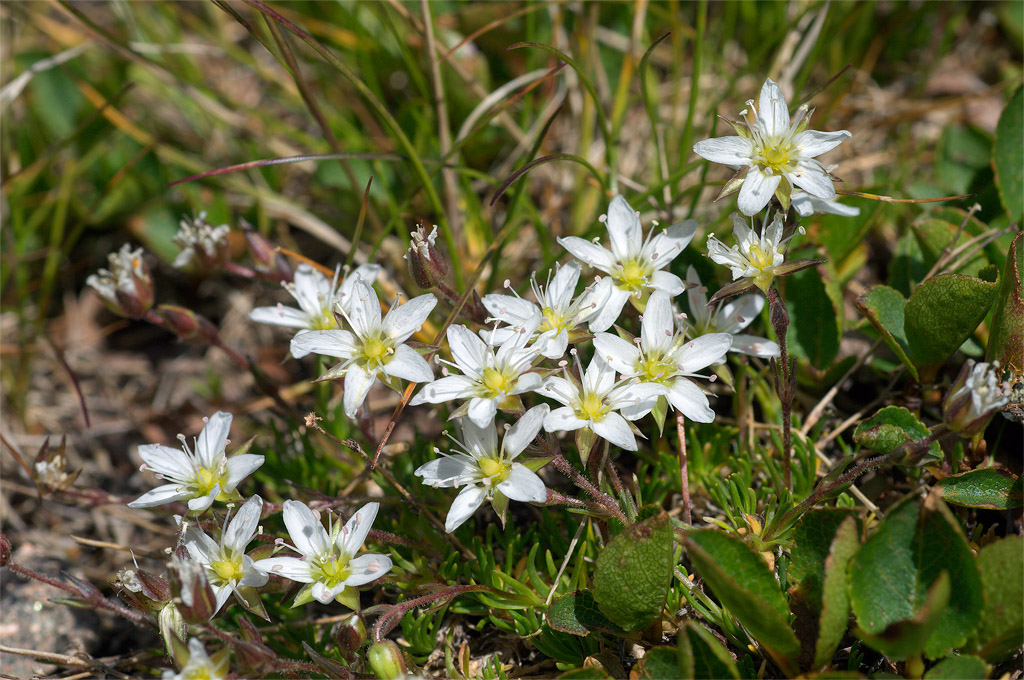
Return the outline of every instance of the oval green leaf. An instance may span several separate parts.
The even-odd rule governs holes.
[[[1010,219],[1020,224],[1024,223],[1024,195],[1020,189],[1024,184],[1024,171],[1021,150],[1024,145],[1024,88],[1019,87],[1002,113],[996,129],[996,136],[993,148],[993,164],[996,182],[1001,200]]]
[[[940,481],[937,486],[944,500],[948,503],[960,506],[985,509],[1006,510],[1024,506],[1024,494],[1022,494],[1022,480],[1008,470],[1001,468],[982,468],[951,476]]]

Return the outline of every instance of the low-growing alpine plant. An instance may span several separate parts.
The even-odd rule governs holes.
[[[343,239],[295,205],[295,223],[344,249],[329,254],[261,227],[186,217],[163,262],[126,243],[87,282],[111,312],[227,355],[252,393],[233,403],[228,391],[209,390],[210,414],[190,445],[143,444],[129,452],[145,472],[125,483],[158,482],[133,500],[87,485],[48,442],[24,468],[42,497],[84,506],[127,505],[140,526],[165,529],[110,581],[118,600],[83,579],[49,576],[19,562],[0,533],[0,566],[60,589],[65,603],[108,612],[158,632],[159,648],[137,656],[131,672],[165,677],[509,678],[1017,677],[1024,649],[1024,548],[1019,447],[1024,353],[1024,232],[1018,231],[1021,164],[992,149],[997,186],[985,207],[963,211],[842,188],[822,157],[846,142],[835,162],[850,161],[851,131],[810,131],[811,99],[821,97],[816,125],[828,129],[838,91],[856,81],[765,59],[757,103],[751,97],[731,136],[717,136],[708,105],[694,101],[683,123],[663,115],[650,80],[671,52],[664,35],[643,51],[640,28],[615,48],[629,51],[629,66],[610,81],[601,60],[533,41],[513,44],[553,61],[468,111],[445,109],[436,146],[422,130],[411,140],[383,97],[320,42],[327,23],[300,29],[302,15],[254,0],[243,7],[265,23],[241,25],[285,64],[305,102],[313,101],[290,42],[304,45],[340,71],[399,146],[359,155],[333,138],[330,162],[367,185]],[[517,150],[498,179],[470,164],[475,136],[515,124],[516,88],[566,76],[580,99],[554,105],[527,135],[506,142]],[[251,344],[233,348],[228,331],[190,306],[162,302],[172,266],[176,277],[195,276],[270,301],[232,314]],[[457,44],[441,49],[430,14],[442,6],[422,3],[423,35],[401,46],[408,69],[422,43],[435,69],[416,83],[443,100],[441,81],[463,74]],[[893,254],[866,247],[871,221],[895,205],[914,221]],[[546,137],[570,114],[592,148],[543,156]],[[566,195],[535,169],[567,160],[591,174]],[[1018,88],[998,125],[1006,144],[1020,142],[1022,95]],[[725,111],[751,81],[718,76]],[[416,186],[380,186],[395,170],[389,164],[410,164]],[[867,275],[869,253],[894,265],[887,280]],[[678,47],[704,38],[706,6]],[[379,5],[372,23],[391,25],[391,7]],[[467,124],[453,140],[448,115],[462,115]],[[671,162],[665,139],[677,141],[684,158]],[[810,97],[796,71],[824,87]],[[439,223],[412,225],[414,208]],[[532,96],[566,97],[555,84]],[[626,163],[631,144],[651,150]],[[222,6],[226,16],[241,19],[242,6]],[[731,179],[704,161],[731,167]]]

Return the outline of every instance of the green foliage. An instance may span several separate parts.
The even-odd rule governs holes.
[[[975,680],[988,678],[989,667],[981,658],[969,655],[947,657],[926,672],[924,676],[925,680]]]
[[[616,634],[620,634],[624,631],[617,625],[611,622],[601,611],[591,591],[576,591],[555,599],[548,608],[546,615],[546,621],[552,629],[575,635],[586,636],[593,632],[604,632]]]
[[[934,498],[923,504],[912,497],[894,507],[882,523],[857,552],[850,565],[850,592],[852,608],[863,640],[888,655],[907,659],[923,652],[930,658],[940,658],[950,650],[962,646],[980,621],[983,602],[981,581],[975,561],[955,519],[941,502]]]
[[[596,564],[593,594],[599,608],[609,620],[617,624],[627,631],[644,629],[660,616],[672,576],[673,556],[673,529],[667,515],[663,513],[626,528],[601,551]]]
[[[882,454],[887,454],[910,441],[921,441],[930,435],[931,431],[906,408],[895,406],[888,406],[881,409],[868,419],[860,423],[854,431],[853,439],[858,444]],[[928,450],[936,457],[940,456],[941,451],[937,442],[932,442]]]
[[[944,478],[936,487],[944,501],[951,504],[966,507],[1003,510],[1018,508],[1024,505],[1024,497],[1021,478],[1002,468],[980,468]]]
[[[992,160],[996,182],[1003,205],[1009,217],[1019,225],[1024,223],[1024,200],[1020,189],[1024,182],[1024,163],[1020,151],[1024,144],[1024,88],[1018,88],[1001,115],[997,128]]]
[[[1024,287],[1022,283],[1024,275],[1024,232],[1018,232],[1009,248],[998,292],[993,308],[991,331],[986,352],[986,361],[999,361],[1002,366],[1024,368],[1024,298]]]
[[[1024,537],[1010,536],[983,547],[978,553],[977,562],[981,577],[984,595],[984,604],[979,625],[967,647],[990,662],[1002,661],[1018,650],[1024,637],[1024,611],[1018,604],[1024,600]]]
[[[794,273],[785,279],[786,297],[789,302],[790,324],[788,335],[789,345],[794,354],[807,360],[813,367],[824,370],[831,365],[838,353],[844,325],[842,292],[839,287],[834,269],[827,263]]]
[[[718,679],[729,678],[739,680],[740,673],[730,654],[709,631],[693,621],[688,621],[680,631],[678,639],[679,655],[679,677],[699,679]]]

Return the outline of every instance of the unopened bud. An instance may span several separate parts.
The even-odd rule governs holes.
[[[449,269],[448,260],[436,246],[437,232],[437,225],[434,226],[428,235],[426,224],[420,223],[412,234],[412,242],[409,250],[404,257],[407,261],[410,274],[415,282],[422,288],[432,288],[444,282]]]
[[[169,563],[169,572],[171,590],[174,602],[184,619],[190,623],[204,623],[210,620],[217,610],[217,601],[203,566],[194,561],[175,558]]]
[[[10,542],[5,533],[0,533],[0,568],[9,565],[12,550]]]
[[[356,613],[339,623],[334,636],[339,650],[344,658],[351,662],[355,657],[355,653],[365,644],[367,637],[365,624],[360,616]]]
[[[132,569],[126,568],[121,570],[111,582],[118,590],[118,595],[132,606],[143,611],[159,611],[167,605],[171,598],[171,591],[170,584],[164,579],[142,569]]]
[[[965,438],[976,440],[980,438],[991,419],[998,410],[1009,402],[1009,391],[1007,386],[999,383],[997,374],[998,364],[976,363],[972,360],[968,360],[951,386],[943,403],[943,417],[945,426]]]
[[[113,313],[129,318],[137,319],[142,318],[152,305],[154,300],[154,290],[151,277],[143,259],[141,248],[132,250],[126,242],[119,251],[108,255],[109,269],[101,269],[86,279],[86,284],[96,290],[105,304]]]
[[[276,246],[249,225],[243,221],[242,226],[248,249],[256,270],[267,278],[276,282],[293,280],[294,272],[287,259],[281,256]]]
[[[380,680],[398,680],[406,677],[406,665],[401,651],[396,643],[390,640],[383,640],[370,646],[367,652],[367,661]]]
[[[173,603],[169,604],[159,611],[158,622],[160,634],[164,642],[167,653],[179,666],[184,666],[188,660],[188,650],[185,644],[187,638],[188,624]]]
[[[162,304],[157,307],[155,311],[163,321],[166,328],[174,333],[183,340],[195,339],[214,340],[217,335],[216,329],[211,322],[204,317],[186,308],[176,305]]]

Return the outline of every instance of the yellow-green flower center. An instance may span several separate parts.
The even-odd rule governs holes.
[[[574,410],[577,417],[583,420],[596,421],[602,420],[605,415],[611,410],[606,403],[603,396],[595,393],[587,393],[579,403],[575,406]]]
[[[315,581],[322,582],[329,588],[333,588],[345,581],[352,574],[349,565],[350,557],[344,554],[336,553],[329,555],[325,555],[311,566],[311,575]]]
[[[539,334],[550,330],[559,331],[563,329],[566,324],[566,320],[565,316],[548,307],[543,307],[542,312],[543,317],[538,329]]]
[[[503,393],[507,393],[511,387],[509,379],[498,369],[492,367],[488,367],[483,370],[481,382],[483,388],[481,396],[488,398],[494,398]]]
[[[791,141],[787,140],[782,140],[770,145],[765,146],[760,149],[760,164],[764,169],[773,171],[773,174],[780,174],[794,171],[797,160],[794,147]]]
[[[500,483],[504,481],[509,477],[512,466],[511,462],[496,458],[482,458],[478,460],[479,469],[485,478],[489,478],[492,486]]]
[[[312,330],[332,330],[338,327],[336,318],[332,310],[326,308],[321,310],[321,315],[312,321]]]
[[[666,381],[676,373],[677,369],[676,364],[666,357],[659,355],[648,355],[640,358],[638,362],[637,371],[640,375],[642,380],[649,382],[662,383]]]
[[[758,245],[754,244],[749,247],[749,254],[748,261],[750,265],[759,270],[760,273],[754,277],[754,283],[761,290],[766,291],[774,276],[772,269],[774,261],[773,253],[769,252],[764,252]]]
[[[635,259],[631,259],[622,265],[620,270],[617,276],[619,287],[635,293],[639,292],[648,283],[647,278],[650,272],[648,267]]]
[[[375,335],[364,339],[362,349],[363,359],[366,365],[371,367],[383,365],[388,362],[393,351],[390,343],[382,335]]]
[[[227,478],[226,469],[222,465],[216,470],[201,467],[196,470],[196,476],[195,480],[197,497],[209,495],[215,485],[220,484],[221,490],[217,497],[217,500],[226,500],[228,497],[226,489]]]
[[[211,562],[210,567],[222,581],[229,582],[241,579],[244,574],[244,569],[241,556],[236,556],[228,559],[220,560]]]

